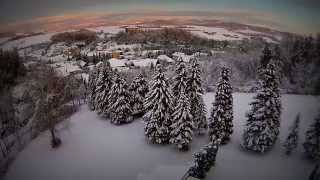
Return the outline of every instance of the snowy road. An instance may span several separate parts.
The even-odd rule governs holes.
[[[148,144],[143,133],[143,123],[137,120],[131,124],[120,126],[114,126],[107,121],[98,117],[95,112],[90,112],[85,104],[79,112],[72,116],[70,120],[63,123],[59,132],[63,142],[62,146],[56,150],[52,150],[49,145],[49,135],[45,133],[33,140],[17,157],[9,169],[5,179],[12,180],[30,179],[35,180],[63,179],[68,180],[94,179],[123,180],[151,180],[155,179],[168,180],[177,180],[184,174],[188,167],[188,163],[192,161],[192,153],[197,150],[208,141],[207,136],[194,138],[189,152],[178,152],[173,145],[163,146]],[[245,113],[249,108],[248,104],[251,100],[252,94],[235,93],[234,98],[234,110],[235,116],[234,123],[235,127],[231,142],[227,145],[220,147],[215,168],[210,171],[207,179],[222,180],[228,180],[232,179],[243,180],[299,180],[306,179],[312,168],[312,164],[304,159],[302,145],[305,131],[312,121],[320,107],[320,97],[295,95],[283,95],[282,100],[283,108],[280,137],[274,148],[269,152],[263,155],[254,154],[244,151],[240,148],[241,138],[245,121]],[[298,111],[301,113],[301,124],[298,150],[289,157],[284,155],[282,144],[288,132],[288,127],[292,124]],[[209,93],[204,96],[208,111],[213,100],[213,93]]]

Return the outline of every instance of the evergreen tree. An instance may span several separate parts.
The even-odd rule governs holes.
[[[270,61],[271,61],[272,57],[272,51],[271,51],[268,43],[266,43],[264,48],[262,52],[262,56],[260,58],[260,66],[263,68],[265,68]]]
[[[284,146],[286,150],[286,154],[289,155],[290,155],[293,150],[297,147],[298,139],[298,134],[300,118],[300,112],[296,117],[296,118],[293,125],[290,129],[290,132],[285,142]]]
[[[145,104],[146,109],[150,110],[149,118],[146,122],[145,130],[145,134],[149,140],[155,143],[161,144],[168,143],[169,139],[169,135],[170,127],[172,123],[170,119],[172,110],[172,95],[170,90],[168,81],[165,77],[160,64],[156,65],[156,72],[153,78],[149,92],[146,99]]]
[[[110,89],[112,85],[112,72],[111,67],[106,63],[108,62],[105,62],[101,64],[99,68],[100,68],[96,83],[96,91],[95,104],[95,108],[98,112],[100,115],[102,112],[102,115],[107,115],[107,113],[106,113],[108,108],[109,102],[108,94]]]
[[[191,103],[191,113],[195,127],[195,131],[199,134],[203,134],[207,128],[206,112],[204,103],[202,98],[203,92],[201,76],[201,71],[199,63],[198,63],[196,58],[193,58],[190,63],[191,63],[190,72],[190,76],[188,76],[187,84],[187,88],[186,91],[189,96],[189,99]]]
[[[88,105],[91,110],[95,110],[95,106],[96,90],[96,80],[99,73],[99,72],[96,66],[94,66],[94,69],[89,73],[88,86]]]
[[[246,124],[245,131],[243,136],[244,140],[243,145],[246,149],[252,150],[258,152],[264,152],[272,146],[275,142],[279,133],[281,108],[280,97],[277,80],[275,74],[275,69],[273,64],[269,64],[264,68],[260,68],[259,73],[258,90],[253,102],[251,104],[251,109],[246,115],[248,119]]]
[[[221,138],[222,142],[220,143],[224,144],[228,142],[232,133],[233,133],[233,105],[232,88],[230,84],[230,70],[227,68],[223,67],[221,72],[221,76],[217,84],[217,90],[215,96],[215,102],[213,103],[213,107],[210,118],[209,119],[209,132],[211,140],[218,139],[216,138]]]
[[[273,52],[272,63],[275,64],[276,70],[276,71],[278,78],[281,78],[284,74],[284,69],[283,71],[284,67],[285,59],[283,55],[282,51],[279,45],[276,45]]]
[[[133,81],[130,86],[129,89],[130,92],[132,96],[131,101],[131,103],[133,114],[137,114],[142,113],[145,111],[144,105],[144,101],[147,93],[148,93],[148,84],[144,77],[143,78],[142,74],[139,74]]]
[[[120,76],[116,75],[112,86],[108,95],[108,97],[111,101],[113,103],[109,105],[109,109],[111,121],[111,123],[118,125],[131,122],[133,119],[131,115],[132,111],[130,105],[130,95],[127,89],[127,86],[125,80],[123,80]]]
[[[195,128],[195,132],[199,135],[203,135],[206,131],[208,127],[208,125],[206,115],[207,112],[206,109],[202,96],[200,96],[192,102],[194,102],[196,107],[195,112],[194,111],[195,117],[193,119]]]
[[[194,127],[191,114],[190,113],[190,103],[187,98],[183,89],[182,90],[180,94],[180,98],[176,106],[172,115],[173,123],[171,126],[172,132],[171,130],[170,137],[170,142],[174,144],[176,144],[180,151],[181,150],[188,150],[189,148],[188,146],[192,139],[193,131]]]
[[[192,166],[193,167],[190,167],[187,174],[192,177],[200,179],[204,179],[211,168],[212,167],[215,165],[216,155],[217,157],[218,150],[220,143],[220,139],[216,139],[215,141],[211,142],[204,147],[198,152],[194,154],[194,162]]]
[[[184,92],[187,86],[187,77],[186,66],[184,62],[180,61],[178,61],[176,68],[176,76],[172,79],[174,79],[173,84],[172,90],[174,98],[175,98],[174,102],[177,103],[180,98],[180,95],[183,90]]]
[[[319,160],[320,158],[320,113],[315,119],[313,124],[311,125],[309,129],[306,133],[306,138],[304,143],[303,144],[304,149],[307,156],[312,159],[315,160]]]

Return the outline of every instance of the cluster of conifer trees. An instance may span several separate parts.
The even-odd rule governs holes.
[[[144,120],[146,121],[145,132],[146,137],[152,142],[160,144],[164,144],[171,143],[176,145],[179,150],[188,150],[194,131],[199,134],[203,134],[207,128],[206,113],[205,107],[202,96],[203,92],[201,78],[201,69],[197,59],[193,58],[188,65],[180,59],[177,60],[175,73],[172,86],[170,86],[169,81],[165,76],[163,67],[159,64],[156,66],[152,83],[151,81],[150,90],[145,101],[145,107],[149,112]]]
[[[148,140],[157,144],[166,144],[170,143],[176,145],[178,149],[184,151],[188,150],[194,133],[203,134],[208,130],[211,142],[194,155],[194,163],[188,172],[188,176],[199,178],[204,178],[206,174],[215,163],[215,159],[220,145],[228,143],[233,132],[233,106],[232,87],[230,81],[231,69],[222,66],[219,80],[216,85],[215,96],[209,119],[206,119],[206,110],[203,98],[203,92],[200,66],[196,57],[187,63],[178,58],[175,67],[175,74],[172,85],[166,77],[164,68],[160,63],[155,66],[151,83],[149,85],[141,74],[136,77],[130,85],[114,70],[110,66],[107,61],[98,65],[89,75],[89,97],[88,104],[91,109],[110,119],[113,124],[122,124],[132,122],[132,115],[144,115],[145,126],[144,131]],[[244,129],[242,146],[248,150],[262,153],[272,148],[278,138],[280,125],[281,107],[279,84],[279,71],[267,45],[262,54],[258,71],[256,93],[250,104],[251,108],[246,114],[247,121]],[[318,117],[307,133],[306,141],[303,145],[308,156],[314,159],[318,159],[320,150],[320,122]],[[299,120],[301,116],[298,115],[284,144],[288,155],[297,147]]]
[[[133,115],[141,113],[145,111],[144,104],[145,95],[148,91],[148,85],[146,79],[141,75],[137,76],[133,82],[129,86],[125,80],[121,77],[117,71],[112,69],[108,61],[103,62],[98,64],[91,72],[89,76],[88,87],[88,105],[91,110],[95,110],[99,114],[104,117],[110,118],[111,123],[118,125],[128,123],[133,120]]]

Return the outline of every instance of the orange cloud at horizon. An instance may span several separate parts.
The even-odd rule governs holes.
[[[0,25],[0,33],[9,32],[46,32],[56,32],[68,30],[86,28],[90,27],[135,24],[151,23],[154,21],[166,21],[166,23],[182,25],[184,23],[196,23],[202,21],[210,21],[219,20],[228,22],[228,19],[233,19],[239,20],[242,15],[244,20],[247,17],[251,16],[251,18],[274,29],[277,29],[278,24],[270,20],[271,15],[269,18],[263,15],[252,12],[252,15],[248,12],[229,12],[202,12],[201,16],[197,13],[191,11],[187,12],[177,12],[156,11],[152,12],[128,13],[89,12],[86,12],[69,14],[65,14],[54,16],[41,17],[26,21],[13,23],[6,25]],[[239,21],[238,23],[247,24],[251,24],[244,21]],[[223,17],[228,17],[224,19]]]

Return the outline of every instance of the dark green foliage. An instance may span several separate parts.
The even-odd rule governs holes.
[[[25,74],[25,68],[19,55],[17,50],[9,51],[4,51],[0,49],[0,92],[3,88],[8,87],[14,83],[17,77]]]
[[[82,29],[78,31],[66,32],[56,34],[51,37],[52,42],[56,43],[59,42],[65,42],[69,43],[73,42],[82,41],[88,43],[90,43],[97,39],[97,37],[96,33],[85,29]]]

